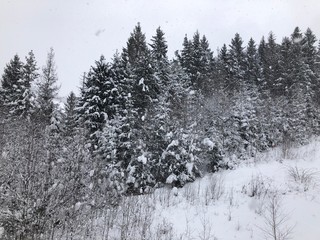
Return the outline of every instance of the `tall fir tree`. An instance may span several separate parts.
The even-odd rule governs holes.
[[[4,70],[4,74],[2,75],[2,79],[1,83],[2,87],[1,92],[1,97],[2,95],[4,105],[6,106],[9,112],[9,113],[14,114],[14,112],[20,107],[17,104],[18,100],[22,98],[23,94],[23,64],[18,55],[16,54],[9,64],[7,64]]]
[[[24,89],[21,101],[20,102],[21,107],[22,111],[21,110],[21,115],[29,117],[35,109],[35,94],[32,89],[32,84],[37,81],[39,76],[37,64],[33,51],[30,51],[27,57],[26,58],[26,62],[23,67],[23,89]]]
[[[53,48],[52,47],[48,53],[46,65],[42,68],[42,72],[39,83],[38,82],[37,97],[38,111],[41,122],[46,125],[49,125],[54,112],[56,108],[55,100],[58,94],[59,88],[57,84],[58,79],[55,62],[54,58],[55,56]]]
[[[63,134],[65,138],[72,140],[73,137],[75,136],[77,127],[78,126],[77,119],[77,113],[76,109],[77,105],[77,99],[76,95],[72,92],[71,91],[67,98],[66,102],[64,106],[63,125]]]
[[[229,88],[231,92],[235,92],[240,90],[244,85],[245,84],[244,80],[245,70],[245,60],[244,47],[242,46],[243,42],[243,41],[239,34],[237,32],[234,37],[231,41],[229,52],[229,62],[228,62],[230,74],[231,79]]]
[[[140,118],[144,116],[147,109],[156,97],[159,92],[159,88],[156,80],[154,76],[154,71],[152,67],[152,63],[151,54],[146,42],[145,34],[142,33],[141,27],[139,22],[131,34],[127,42],[127,46],[123,50],[127,58],[127,72],[129,76],[132,80],[132,97],[133,103],[138,115]]]
[[[279,71],[278,67],[279,67],[278,63],[280,55],[279,52],[279,46],[276,42],[276,40],[275,35],[271,32],[270,31],[268,38],[268,40],[266,44],[265,59],[265,65],[263,68],[263,72],[265,80],[264,83],[264,89],[271,92],[271,94],[275,94],[276,93],[275,84],[276,80],[279,76]]]
[[[231,81],[229,67],[228,62],[229,64],[229,55],[228,50],[226,44],[224,44],[220,50],[217,57],[217,61],[215,71],[216,69],[215,77],[216,81],[215,86],[216,84],[215,89],[219,90],[224,92],[229,90],[230,89],[229,86],[231,85]]]
[[[280,75],[275,81],[275,87],[276,95],[279,96],[288,96],[290,87],[292,86],[292,79],[288,76],[290,76],[290,60],[291,62],[290,53],[292,45],[291,41],[288,37],[284,37],[282,41],[280,48],[279,66],[280,70]]]
[[[151,55],[153,63],[152,65],[154,66],[155,70],[155,76],[160,85],[167,85],[168,83],[169,73],[168,68],[169,70],[169,62],[167,54],[168,49],[167,42],[164,36],[165,35],[159,26],[156,31],[156,35],[152,37],[150,46],[151,48]],[[162,90],[161,88],[160,91]]]
[[[245,57],[246,55],[245,62],[246,67],[245,74],[245,81],[247,82],[248,86],[258,86],[260,83],[261,79],[259,65],[258,53],[255,42],[254,41],[251,37],[246,48]]]
[[[95,62],[95,66],[92,66],[89,72],[84,79],[83,86],[79,100],[77,109],[79,112],[80,118],[88,132],[88,140],[90,144],[90,148],[92,151],[97,150],[98,146],[99,139],[105,124],[108,117],[105,111],[105,82],[108,77],[109,71],[109,67],[105,60],[104,56],[102,55],[99,60]]]

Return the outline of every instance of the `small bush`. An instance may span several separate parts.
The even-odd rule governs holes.
[[[255,197],[260,199],[262,197],[266,196],[270,191],[270,185],[265,181],[267,180],[261,177],[263,176],[258,175],[256,177],[252,176],[251,180],[248,184],[243,186],[242,188],[242,192],[250,197]]]
[[[316,176],[318,175],[318,172],[315,171],[310,169],[306,169],[300,168],[296,166],[294,167],[290,166],[288,169],[288,173],[290,180],[302,186],[303,190],[303,191],[307,191],[313,183],[315,183]]]

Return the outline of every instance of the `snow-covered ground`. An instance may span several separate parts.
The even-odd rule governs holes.
[[[216,239],[223,240],[237,239],[241,240],[254,239],[265,239],[268,234],[272,234],[272,228],[276,227],[276,232],[280,234],[289,234],[288,238],[280,237],[276,239],[315,240],[320,240],[320,140],[316,138],[308,145],[284,151],[280,148],[273,149],[256,157],[247,162],[242,164],[234,170],[227,170],[208,175],[191,183],[180,189],[170,189],[162,188],[147,197],[153,201],[148,201],[152,206],[150,213],[154,215],[149,218],[150,224],[150,229],[154,234],[154,239]],[[132,197],[131,202],[145,201],[146,197]],[[269,223],[272,219],[279,223],[275,224]]]
[[[221,171],[217,173],[207,175],[179,189],[166,187],[158,189],[152,194],[147,195],[127,197],[122,200],[119,207],[106,209],[98,213],[83,215],[74,221],[72,227],[65,228],[63,232],[58,233],[53,239],[71,239],[150,240],[210,240],[230,240],[267,239],[320,240],[320,138],[313,140],[306,146],[284,150],[280,148],[276,148],[261,154],[253,159],[243,162],[235,169]],[[274,233],[278,234],[277,238],[271,237]]]
[[[291,238],[278,238],[276,239],[315,240],[320,240],[320,145],[319,139],[305,146],[287,151],[283,159],[284,152],[281,148],[273,149],[257,157],[249,163],[243,164],[236,169],[223,171],[205,177],[180,189],[171,190],[173,196],[167,206],[158,201],[156,204],[155,219],[157,223],[166,222],[167,227],[172,229],[177,239],[215,239],[224,240],[237,239],[241,240],[254,239],[266,239],[266,235],[272,234],[272,228],[274,224],[268,224],[268,220],[272,220],[272,209],[278,211],[274,216],[276,221],[284,220],[275,226],[279,234],[289,233]],[[165,190],[159,189],[155,194],[160,195]],[[272,202],[277,203],[276,208],[272,208]]]

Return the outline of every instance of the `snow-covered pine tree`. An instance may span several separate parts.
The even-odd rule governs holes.
[[[275,94],[276,93],[275,84],[276,80],[279,76],[279,68],[278,70],[279,64],[278,65],[280,53],[279,55],[279,46],[276,42],[276,38],[272,32],[270,32],[268,37],[268,41],[266,44],[266,49],[265,56],[266,64],[263,69],[264,73],[265,81],[264,85],[266,90],[269,90],[271,94]]]
[[[250,39],[247,46],[245,54],[245,63],[246,67],[245,74],[245,80],[249,86],[258,86],[260,83],[261,79],[259,65],[258,53],[257,50],[256,45],[253,39],[251,37]]]
[[[188,75],[191,75],[192,73],[192,53],[193,49],[192,45],[193,45],[191,40],[188,39],[187,35],[185,35],[182,46],[183,46],[183,50],[182,48],[180,55],[178,51],[177,50],[176,55],[179,61],[181,66]],[[191,84],[191,83],[192,82],[188,83]]]
[[[264,69],[267,67],[266,54],[266,42],[264,37],[264,35],[260,41],[258,48],[259,69],[261,76],[261,80],[258,88],[261,93],[263,93],[265,90],[265,84],[266,80],[265,71]]]
[[[24,89],[21,100],[16,104],[21,106],[19,108],[20,115],[25,116],[26,116],[28,119],[35,109],[35,94],[32,88],[33,82],[34,84],[37,80],[39,76],[37,64],[33,52],[31,50],[26,58],[26,62],[23,67],[23,84],[22,82],[23,87],[22,88]]]
[[[308,134],[310,134],[308,127],[308,118],[307,114],[308,104],[311,101],[312,97],[311,81],[309,68],[304,62],[302,56],[302,42],[303,36],[299,28],[297,26],[291,35],[291,39],[290,58],[289,73],[288,78],[291,79],[291,86],[288,86],[288,104],[289,108],[287,109],[288,113],[288,123],[289,129],[288,134],[293,139],[301,143],[305,141]]]
[[[242,46],[243,42],[243,40],[242,39],[238,33],[236,33],[234,38],[231,41],[229,52],[229,60],[228,65],[230,73],[230,81],[229,90],[234,93],[240,90],[243,85],[245,83],[244,79],[245,75],[245,60],[244,47]]]
[[[80,118],[80,122],[84,124],[88,134],[87,139],[90,146],[91,151],[97,150],[98,146],[99,139],[103,129],[106,121],[108,117],[105,108],[106,99],[105,98],[105,82],[108,77],[109,71],[109,67],[105,60],[104,56],[102,55],[99,60],[95,62],[95,66],[92,66],[89,72],[84,79],[83,86],[81,90],[81,94],[79,98],[77,110]]]
[[[192,83],[192,87],[196,89],[201,89],[203,84],[202,82],[203,80],[201,75],[205,72],[204,71],[205,65],[203,64],[202,59],[203,55],[202,48],[200,41],[200,35],[198,31],[193,35],[192,44],[192,52],[191,57],[190,68],[188,72],[190,76]]]
[[[7,64],[4,70],[2,77],[1,86],[2,84],[1,94],[3,101],[4,104],[8,110],[8,113],[13,114],[14,114],[15,111],[19,109],[19,106],[17,105],[18,101],[22,98],[24,89],[23,88],[23,64],[18,55],[16,54],[12,60],[10,60],[9,64]]]
[[[159,92],[159,82],[158,82],[152,65],[153,63],[151,53],[147,46],[145,35],[143,34],[139,22],[131,34],[127,42],[127,47],[124,49],[123,54],[126,59],[126,65],[127,81],[131,87],[127,93],[128,98],[127,103],[127,120],[128,130],[131,132],[130,137],[130,143],[132,148],[130,156],[130,161],[127,166],[127,177],[128,193],[141,193],[150,187],[154,185],[154,179],[151,172],[150,154],[147,148],[147,132],[145,128],[145,121],[151,121],[150,117],[149,110],[157,100]]]
[[[31,86],[32,82],[38,78],[37,68],[35,58],[32,50],[26,58],[26,63],[21,62],[17,54],[14,58],[6,68],[4,72],[2,83],[2,89],[4,96],[4,103],[8,108],[9,112],[11,116],[20,117],[26,117],[29,119],[32,112],[34,108],[34,95],[32,91]]]
[[[159,92],[159,89],[157,81],[154,76],[154,70],[152,66],[152,60],[150,51],[147,45],[145,36],[142,32],[139,22],[131,34],[127,42],[127,47],[123,50],[127,53],[129,65],[127,66],[127,70],[132,81],[132,96],[133,104],[140,118],[144,117],[144,115],[147,109],[156,97]]]
[[[54,57],[55,55],[52,47],[48,53],[46,65],[42,69],[42,73],[40,77],[40,81],[38,83],[38,88],[36,93],[38,98],[36,99],[38,111],[38,117],[41,124],[50,125],[53,114],[56,108],[55,100],[57,96],[59,88],[57,84],[58,79],[57,75],[55,62]]]
[[[317,52],[315,44],[316,42],[316,37],[309,27],[304,34],[301,42],[302,48],[302,59],[304,66],[305,74],[304,72],[305,79],[309,79],[310,83],[309,88],[305,91],[309,91],[306,93],[309,98],[307,100],[307,111],[308,123],[311,129],[314,134],[318,134],[320,130],[319,121],[319,107],[318,103],[319,89],[320,86],[319,81],[319,74],[317,74],[316,70]]]
[[[67,98],[66,102],[64,105],[64,112],[62,121],[63,121],[63,137],[71,140],[76,133],[77,125],[78,127],[77,118],[77,113],[76,109],[77,105],[77,99],[76,95],[72,92],[71,91]]]
[[[275,86],[275,92],[276,96],[280,97],[283,96],[287,96],[289,95],[289,91],[292,85],[292,79],[289,77],[290,73],[290,61],[291,63],[290,54],[292,42],[288,37],[284,37],[282,41],[280,48],[279,63],[280,74],[276,80],[275,81],[274,88]]]
[[[197,140],[198,142],[197,135],[193,135],[193,131],[192,126],[188,129],[178,128],[167,134],[167,147],[163,152],[161,158],[161,162],[159,173],[162,178],[161,180],[168,184],[170,184],[173,186],[181,187],[187,183],[187,182],[194,181],[196,177],[200,177],[200,173],[197,167],[197,156],[199,149],[197,146]]]
[[[216,65],[214,75],[215,81],[215,85],[214,89],[217,91],[228,92],[230,88],[231,82],[230,77],[230,73],[228,64],[229,60],[229,55],[228,50],[226,44],[224,44],[220,50],[217,57]]]
[[[150,154],[150,160],[152,167],[152,173],[157,183],[164,181],[161,177],[161,157],[162,153],[166,146],[166,135],[169,130],[170,121],[169,114],[169,104],[170,100],[169,99],[170,91],[172,87],[172,82],[171,78],[169,61],[167,55],[167,48],[168,48],[166,40],[164,36],[164,33],[159,27],[156,31],[156,35],[151,38],[152,44],[150,44],[153,64],[155,67],[155,72],[154,74],[157,80],[159,87],[159,93],[157,97],[157,103],[153,105],[154,106],[148,110],[149,117],[146,119],[145,124],[147,132],[147,147]]]
[[[209,79],[210,73],[211,67],[212,69],[213,59],[212,52],[209,47],[209,43],[204,35],[201,39],[199,32],[197,31],[194,35],[192,41],[188,39],[186,35],[183,42],[183,48],[181,51],[181,55],[177,55],[181,65],[189,76],[191,81],[189,84],[195,89],[203,91],[208,91],[210,92],[207,84]]]
[[[152,37],[150,46],[151,48],[151,56],[153,64],[152,64],[155,69],[155,73],[154,74],[156,78],[160,85],[164,85],[168,84],[169,72],[168,74],[169,65],[169,61],[167,55],[168,47],[167,42],[164,36],[166,34],[161,30],[160,26],[156,31],[156,35]],[[159,90],[162,91],[162,89]]]
[[[208,96],[212,95],[212,93],[216,87],[215,84],[213,75],[213,71],[215,66],[215,59],[214,59],[212,50],[210,48],[209,43],[205,35],[203,35],[200,41],[201,49],[201,63],[203,72],[202,73],[201,79],[199,83],[199,87],[204,95]]]

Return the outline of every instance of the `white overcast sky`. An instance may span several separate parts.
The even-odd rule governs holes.
[[[59,81],[61,85],[60,95],[65,96],[72,90],[77,92],[82,73],[88,70],[103,53],[109,61],[117,49],[121,50],[137,22],[141,23],[142,29],[145,33],[148,41],[154,34],[157,27],[161,26],[165,33],[169,46],[169,56],[173,56],[174,50],[180,50],[185,33],[191,38],[196,30],[207,36],[212,50],[216,51],[224,43],[229,44],[235,33],[239,33],[246,43],[251,36],[258,43],[263,35],[267,36],[270,31],[274,32],[279,43],[284,36],[290,36],[295,26],[299,26],[303,32],[309,26],[320,39],[320,0],[314,0],[112,0],[0,0],[0,74],[2,75],[4,67],[16,53],[23,59],[30,50],[34,51],[39,66],[44,66],[48,50],[53,47],[55,51]]]

